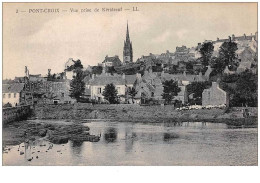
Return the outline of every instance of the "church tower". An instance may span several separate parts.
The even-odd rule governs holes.
[[[128,21],[127,24],[126,40],[124,42],[123,58],[123,64],[125,64],[133,62],[133,57],[132,42],[130,40],[128,25]]]

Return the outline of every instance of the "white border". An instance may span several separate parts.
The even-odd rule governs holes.
[[[1,182],[42,182],[94,182],[92,183],[101,182],[105,183],[108,182],[117,182],[128,183],[144,182],[142,183],[151,182],[163,183],[170,182],[195,182],[220,183],[227,182],[231,183],[236,182],[241,182],[245,183],[250,182],[260,182],[259,167],[204,167],[200,166],[188,167],[169,166],[161,167],[130,167],[132,166],[124,167],[115,167],[111,166],[105,167],[86,167],[88,166],[80,167],[66,166],[60,167],[56,166],[52,167],[11,167],[0,167],[0,176]],[[35,1],[22,1],[25,2],[47,2],[40,0]],[[1,124],[0,140],[2,141],[2,126]],[[194,1],[179,1],[177,0],[173,2],[194,2]],[[66,0],[60,1],[53,1],[55,2],[72,2]],[[142,2],[159,2],[157,1],[151,1],[143,0]],[[129,1],[121,1],[115,0],[114,2],[131,2]],[[231,2],[246,2],[240,0],[238,1],[228,1]],[[20,2],[19,1],[12,1],[4,1],[7,2]],[[2,5],[1,7],[1,20],[2,18]],[[98,1],[99,2],[108,2],[103,0]],[[1,47],[1,59],[2,57],[2,45]],[[2,73],[1,75],[1,87],[2,85]],[[213,1],[216,2],[227,2],[225,1]],[[258,137],[258,148],[259,146],[259,135]],[[0,162],[2,166],[2,156]],[[250,1],[254,3],[259,1]],[[86,1],[90,3],[94,1]],[[197,2],[205,2],[203,1],[195,1]],[[1,65],[1,73],[2,71],[2,63]],[[87,2],[85,1],[77,1],[80,2]],[[163,1],[166,2],[171,2],[173,1]],[[133,2],[140,2],[135,0]],[[1,25],[1,32],[2,30],[2,23]],[[1,144],[1,150],[2,148],[2,142]],[[258,154],[258,160],[259,158],[259,152]]]

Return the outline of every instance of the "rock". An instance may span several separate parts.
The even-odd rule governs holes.
[[[44,137],[46,136],[47,132],[47,130],[45,129],[41,129],[38,134],[39,136]]]
[[[31,141],[35,141],[37,139],[34,137],[30,137],[30,139]]]
[[[20,151],[20,155],[23,155],[25,153],[22,151]]]
[[[36,151],[39,152],[41,151]]]
[[[38,159],[38,156],[35,157]]]
[[[56,144],[60,144],[67,143],[69,139],[68,136],[54,136],[49,140],[53,143]]]
[[[31,161],[33,158],[33,157],[26,160]]]

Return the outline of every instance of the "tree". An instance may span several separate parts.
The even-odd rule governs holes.
[[[117,98],[118,91],[116,89],[113,83],[109,84],[106,85],[104,90],[102,94],[107,101],[109,101],[110,104],[114,104],[118,103]]]
[[[166,99],[165,100],[168,105],[172,100],[174,97],[175,95],[176,97],[181,90],[178,86],[178,83],[173,80],[167,80],[163,82],[163,88],[164,86],[162,97],[164,98],[162,99]]]
[[[84,79],[84,75],[82,70],[78,68],[78,69],[75,70],[76,74],[76,76],[74,76],[70,84],[70,97],[71,97],[77,100],[77,103],[80,99],[80,96],[81,98],[84,94],[85,88],[85,84],[83,80]]]
[[[74,61],[74,69],[79,69],[77,68],[82,69],[83,69],[83,66],[80,60],[79,59],[76,61]]]
[[[222,73],[224,70],[226,66],[225,62],[223,62],[223,60],[217,57],[213,57],[210,61],[210,65],[216,73]]]
[[[202,46],[199,51],[202,56],[201,59],[202,57],[202,65],[206,67],[207,66],[209,65],[209,62],[212,56],[214,49],[213,43],[211,42],[205,42],[207,43],[203,43]]]
[[[233,78],[228,78],[223,79],[222,77],[222,80],[220,84],[221,88],[229,94],[229,103],[231,107],[245,106],[256,107],[257,105],[257,75],[248,70],[245,70],[247,71],[241,73]]]
[[[257,75],[248,70],[244,71],[246,72],[241,73],[239,78],[236,83],[236,86],[235,95],[237,95],[239,99],[239,103],[244,106],[257,106]]]
[[[127,93],[127,94],[131,96],[132,102],[133,103],[134,103],[133,99],[134,101],[134,97],[137,93],[137,92],[133,86],[132,88],[128,88]]]
[[[238,48],[237,47],[237,43],[229,41],[230,42],[225,42],[220,46],[219,53],[219,59],[223,62],[224,62],[225,67],[226,66],[231,65],[232,67],[235,63],[236,57],[236,53],[235,53]]]
[[[201,105],[202,103],[202,94],[204,90],[205,89],[209,88],[211,86],[211,82],[206,81],[204,82],[192,82],[191,84],[187,85],[187,89],[188,95],[193,94],[193,100],[190,100],[189,103],[192,104],[196,104]]]
[[[100,75],[102,73],[103,67],[101,66],[93,66],[92,69],[92,74],[95,74]]]
[[[83,65],[82,65],[80,60],[79,59],[75,61],[73,60],[71,60],[75,63],[74,64],[70,66],[65,70],[70,71],[75,71],[77,69],[83,69]]]

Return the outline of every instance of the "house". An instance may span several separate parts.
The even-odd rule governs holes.
[[[69,103],[73,103],[77,100],[71,98],[69,95],[70,95],[70,80],[60,79],[56,79],[58,80],[50,81],[50,87],[49,91],[51,94],[51,102],[54,104],[62,103],[63,104]]]
[[[256,57],[257,59],[256,53],[249,47],[245,47],[245,48],[240,50],[237,54],[238,54],[238,58],[240,62],[238,68],[237,67],[237,72],[240,73],[246,70],[247,69],[251,69],[251,65],[254,64],[256,64],[255,59]]]
[[[158,74],[153,73],[151,68],[150,67],[149,71],[145,71],[144,75],[141,77],[140,73],[135,84],[135,88],[137,92],[135,99],[136,103],[146,103],[147,100],[150,99],[158,101],[162,100],[163,87],[161,79],[156,75]]]
[[[208,89],[205,89],[202,94],[202,104],[203,106],[212,105],[223,105],[223,104],[227,106],[229,105],[229,100],[227,92],[226,92],[220,88],[218,83],[216,82],[212,82],[212,87]]]
[[[10,84],[4,84],[2,85],[3,89],[2,91],[3,95],[3,99],[2,104],[4,105],[8,103],[10,103],[13,107],[19,105],[21,105],[23,102],[24,90],[25,84],[23,83],[14,83]]]
[[[172,80],[178,81],[171,77],[164,77],[167,76],[171,76],[168,73],[164,76],[164,72],[162,72],[161,76],[153,72],[152,73],[152,69],[149,69],[149,71],[145,71],[144,75],[141,78],[141,75],[138,76],[135,84],[135,88],[137,92],[136,96],[135,97],[135,101],[138,103],[144,103],[148,100],[158,101],[159,103],[163,102],[162,93],[163,95],[163,83],[165,80],[169,80],[174,79]],[[180,100],[183,104],[187,102],[188,102],[188,97],[187,92],[186,85],[184,85],[180,82],[178,82],[178,86],[179,86],[181,90],[178,94],[173,100]]]
[[[126,94],[127,88],[132,87],[133,87],[136,77],[135,75],[124,75],[126,74],[120,75],[116,74],[112,75],[108,73],[105,72],[105,68],[103,68],[102,73],[101,75],[92,75],[92,77],[90,80],[86,81],[86,92],[88,93],[90,92],[91,99],[101,102],[105,102],[104,97],[102,94],[107,84],[114,84],[118,92],[118,95],[120,102],[127,102]]]
[[[113,67],[111,66],[117,67],[122,65],[122,63],[118,56],[119,55],[116,55],[112,57],[108,57],[108,55],[104,58],[106,59],[102,62],[102,66],[105,67]]]
[[[187,85],[193,82],[200,82],[207,81],[208,79],[204,74],[203,76],[201,72],[197,75],[191,74],[187,74],[185,70],[183,73],[177,74],[171,74],[162,72],[161,75],[161,77],[162,81],[169,80],[173,79],[172,80],[180,82],[183,85]]]

